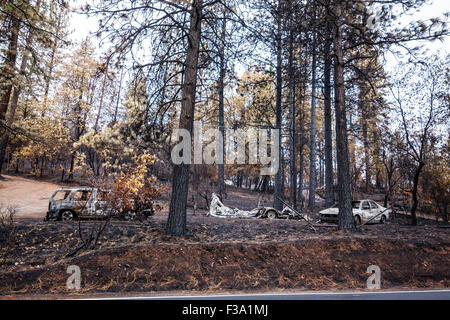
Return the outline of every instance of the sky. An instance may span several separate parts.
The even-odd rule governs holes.
[[[79,42],[88,36],[101,53],[105,48],[100,48],[97,39],[89,34],[95,32],[98,26],[97,21],[94,17],[88,19],[85,15],[74,13],[72,13],[70,23],[70,28],[72,32],[70,36],[71,40],[75,42]],[[450,0],[429,0],[429,4],[422,7],[420,11],[412,15],[403,17],[399,24],[405,24],[411,21],[418,20],[427,20],[433,17],[439,16],[446,12],[450,12]],[[444,42],[437,41],[430,43],[429,41],[416,43],[425,46],[432,53],[437,53],[441,55],[446,55],[450,54],[450,37],[446,37]],[[385,68],[388,71],[394,69],[398,62],[397,58],[391,54],[387,54]],[[87,0],[76,0],[71,2],[72,7],[78,7],[89,1]]]
[[[403,25],[409,23],[415,20],[416,21],[420,20],[425,21],[435,17],[440,16],[445,12],[450,12],[450,0],[430,0],[431,5],[426,5],[421,8],[421,10],[413,15],[409,16],[402,17],[402,21],[399,22]],[[427,48],[430,54],[436,53],[442,56],[450,54],[450,38],[448,35],[443,42],[439,41],[423,41],[410,43],[416,45],[420,45]],[[396,57],[391,54],[387,54],[386,59],[387,59],[385,67],[386,71],[392,70],[397,65],[398,61],[397,57]],[[450,23],[448,20],[447,23]]]

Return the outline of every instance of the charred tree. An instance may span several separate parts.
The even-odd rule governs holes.
[[[324,121],[325,155],[325,192],[326,206],[328,207],[334,205],[334,187],[333,164],[333,155],[332,132],[332,121],[331,98],[331,70],[332,66],[331,45],[331,34],[327,33],[327,37],[325,41],[324,52]]]
[[[18,39],[20,26],[20,22],[18,18],[12,16],[11,21],[11,33],[9,39],[9,43],[8,47],[7,54],[4,65],[2,69],[2,74],[4,86],[2,86],[1,91],[3,94],[0,101],[0,120],[5,120],[8,107],[11,95],[13,88],[13,81],[16,65],[18,46]]]
[[[196,87],[199,53],[203,0],[194,0],[192,4],[190,19],[190,25],[188,37],[188,45],[185,62],[184,78],[182,100],[182,106],[179,123],[179,128],[189,130],[192,138],[194,116]],[[166,227],[166,233],[179,236],[186,234],[186,208],[189,185],[190,163],[183,163],[174,166],[172,182],[172,192],[168,219]]]
[[[222,138],[222,150],[224,150],[225,127],[224,120],[224,82],[226,70],[225,61],[225,54],[226,20],[226,10],[224,9],[222,26],[221,39],[221,44],[219,56],[220,62],[219,70],[220,74],[219,79],[219,128]],[[222,161],[218,165],[218,193],[222,199],[222,197],[225,191],[224,174],[224,153],[222,153]]]
[[[309,167],[310,171],[309,188],[309,192],[308,207],[313,212],[315,205],[316,175],[317,175],[316,168],[316,84],[317,86],[316,79],[317,55],[316,46],[316,40],[317,34],[316,34],[315,26],[313,27],[312,56],[312,64],[311,105],[311,112],[310,135],[310,160]],[[314,11],[313,23],[315,24],[315,13]]]
[[[352,205],[350,166],[347,133],[347,123],[345,101],[344,63],[343,40],[342,34],[343,18],[343,0],[337,0],[334,2],[333,15],[333,36],[334,60],[334,72],[336,127],[336,140],[337,162],[338,182],[339,218],[338,228],[346,230],[355,229],[355,222],[353,218]]]
[[[290,144],[290,186],[290,201],[294,208],[298,207],[297,206],[297,200],[296,196],[297,190],[297,184],[296,159],[296,143],[295,134],[296,136],[295,125],[295,79],[293,63],[294,39],[294,33],[291,27],[289,38],[289,51],[288,66],[289,88],[289,99],[290,121],[290,128],[289,132]]]
[[[276,39],[276,107],[276,124],[275,128],[281,131],[282,121],[282,29],[281,8],[281,4],[279,4],[278,11],[276,17],[277,28]],[[282,210],[282,204],[279,198],[283,198],[284,193],[282,189],[282,168],[284,162],[280,161],[280,166],[275,176],[274,199],[274,208],[278,210]],[[279,147],[278,151],[281,159],[281,155],[282,149],[281,138],[282,136],[280,132],[279,137]]]

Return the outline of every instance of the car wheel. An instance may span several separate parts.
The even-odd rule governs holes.
[[[360,216],[356,216],[354,217],[355,225],[357,226],[361,225],[361,220]]]
[[[266,215],[268,219],[273,220],[277,218],[277,215],[275,211],[273,210],[269,210]]]
[[[61,220],[64,221],[70,221],[74,220],[75,216],[73,212],[68,210],[61,212]]]
[[[380,219],[380,223],[383,224],[387,223],[386,222],[386,216],[384,215],[382,215]]]

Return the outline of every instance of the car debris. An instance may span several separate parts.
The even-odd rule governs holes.
[[[266,218],[271,220],[276,219],[293,219],[297,220],[304,219],[308,221],[310,220],[308,216],[300,213],[287,206],[280,212],[274,208],[270,207],[262,207],[253,209],[249,211],[226,207],[215,193],[212,193],[211,203],[209,213],[208,211],[207,216],[211,216],[219,218]]]
[[[377,222],[383,224],[388,220],[391,212],[391,210],[380,205],[374,201],[369,199],[363,199],[365,200],[352,201],[352,210],[356,225],[365,224],[369,222]],[[338,222],[338,215],[339,211],[338,204],[336,204],[330,208],[323,210],[319,212],[321,222]]]
[[[254,209],[250,211],[241,210],[236,208],[233,209],[225,206],[223,204],[215,193],[212,192],[210,209],[206,216],[211,216],[219,218],[253,218],[260,217],[262,213],[261,209]]]
[[[109,190],[101,190],[97,188],[85,187],[63,187],[56,190],[51,196],[49,200],[49,206],[44,221],[55,220],[70,221],[85,218],[105,218],[109,216],[116,217],[122,217],[126,220],[134,220],[138,215],[135,211],[128,211],[121,213],[108,205],[108,199],[111,193]],[[139,211],[139,216],[146,218],[154,214],[153,208]]]

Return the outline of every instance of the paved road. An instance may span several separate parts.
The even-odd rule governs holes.
[[[450,300],[450,290],[432,290],[430,291],[384,291],[362,292],[345,292],[335,293],[325,292],[285,293],[273,293],[258,294],[214,295],[202,295],[180,296],[147,296],[125,297],[105,298],[105,300],[191,300]]]

